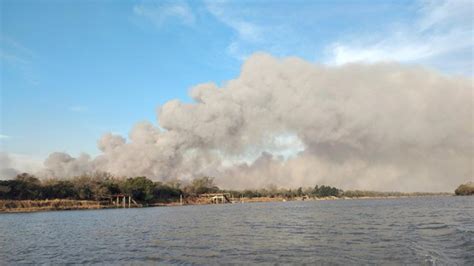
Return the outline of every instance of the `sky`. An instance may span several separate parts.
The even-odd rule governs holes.
[[[471,1],[340,1],[81,1],[54,1],[0,0],[0,87],[0,149],[23,163],[24,169],[40,164],[52,152],[59,151],[78,156],[81,152],[98,155],[97,141],[103,134],[110,132],[126,136],[133,125],[140,121],[149,121],[157,126],[156,109],[174,98],[186,103],[194,101],[188,95],[190,88],[198,84],[212,81],[221,85],[239,76],[242,65],[248,57],[257,52],[265,52],[277,57],[296,56],[315,64],[336,66],[356,62],[396,61],[409,65],[419,65],[449,75],[473,77],[473,5]]]

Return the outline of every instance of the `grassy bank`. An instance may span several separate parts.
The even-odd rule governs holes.
[[[118,208],[109,202],[105,201],[79,200],[54,199],[52,200],[0,200],[0,213],[27,212],[47,211],[68,210],[104,209],[109,208]],[[378,195],[351,197],[337,197],[333,196],[325,197],[295,197],[291,198],[279,197],[244,197],[235,199],[234,203],[247,203],[270,202],[303,201],[345,200],[379,199],[410,198],[432,196],[451,196],[454,194],[446,193],[405,193],[402,195]],[[147,207],[168,207],[186,205],[207,205],[212,204],[209,200],[197,197],[184,199],[183,205],[179,202],[158,202],[147,205]]]
[[[99,173],[89,176],[81,176],[70,179],[53,179],[41,180],[24,172],[13,179],[5,180],[0,180],[0,212],[16,212],[54,210],[68,210],[114,208],[113,201],[118,197],[123,199],[128,197],[137,206],[169,206],[184,205],[193,205],[210,204],[209,194],[219,193],[227,194],[227,201],[236,202],[259,202],[305,200],[361,199],[413,197],[419,196],[452,195],[451,193],[419,193],[385,192],[354,190],[344,191],[338,188],[325,185],[317,185],[313,187],[281,188],[271,185],[266,188],[238,190],[221,189],[215,185],[211,177],[196,178],[187,183],[181,183],[176,180],[164,183],[160,182],[155,182],[145,177],[121,178]],[[466,194],[465,184],[457,190],[456,194]]]
[[[0,200],[0,212],[28,212],[41,211],[64,210],[73,210],[96,209],[108,208],[115,207],[107,202],[84,200],[52,199],[54,200]]]

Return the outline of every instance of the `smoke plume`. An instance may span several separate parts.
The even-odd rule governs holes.
[[[473,177],[474,162],[473,111],[473,79],[455,76],[447,76],[424,68],[393,63],[355,64],[333,67],[313,64],[298,58],[278,59],[266,54],[255,54],[244,63],[239,77],[219,87],[213,83],[199,84],[190,91],[194,103],[185,103],[174,99],[160,107],[157,113],[159,127],[150,123],[139,123],[131,131],[128,138],[108,133],[97,142],[102,153],[94,159],[85,154],[75,158],[63,153],[53,153],[45,160],[43,176],[68,177],[91,171],[104,171],[121,176],[146,176],[155,180],[188,179],[204,175],[215,176],[217,184],[226,188],[253,188],[274,185],[287,187],[310,186],[317,184],[328,184],[347,189],[363,189],[417,191],[446,191]]]

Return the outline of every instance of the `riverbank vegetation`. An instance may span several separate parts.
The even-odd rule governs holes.
[[[52,210],[63,210],[96,209],[105,208],[109,207],[109,203],[103,201],[81,200],[59,199],[55,199],[51,200],[45,199],[47,200],[0,200],[0,211],[19,212],[43,211]]]
[[[314,187],[290,189],[279,188],[272,186],[263,189],[245,190],[240,191],[234,190],[222,190],[214,184],[214,179],[210,177],[197,178],[188,183],[183,183],[178,181],[160,182],[155,182],[145,177],[119,178],[106,173],[98,173],[80,176],[69,179],[47,179],[41,180],[30,174],[24,173],[11,180],[0,180],[0,209],[17,208],[26,208],[67,209],[77,205],[77,209],[88,208],[101,208],[113,204],[113,195],[129,195],[143,206],[175,203],[181,201],[188,204],[198,203],[200,195],[208,193],[228,193],[232,198],[241,199],[265,200],[278,199],[284,200],[318,198],[353,198],[376,197],[392,197],[434,195],[436,193],[406,193],[394,192],[354,191],[344,191],[335,187],[320,185]]]
[[[73,199],[76,200],[102,200],[108,198],[112,195],[123,194],[130,195],[136,200],[143,203],[160,202],[170,202],[178,200],[180,197],[189,198],[198,197],[203,194],[210,193],[230,193],[233,197],[256,198],[262,197],[275,198],[291,198],[307,196],[310,197],[337,197],[342,196],[344,192],[337,188],[323,185],[310,188],[285,189],[274,186],[269,186],[268,188],[238,191],[234,190],[225,190],[221,189],[214,184],[213,178],[209,177],[196,178],[186,185],[177,181],[173,181],[165,183],[161,182],[155,182],[145,177],[123,178],[116,178],[106,174],[100,173],[93,175],[85,175],[66,180],[58,179],[51,179],[41,180],[29,174],[24,173],[11,180],[4,180],[0,181],[0,199],[17,200]]]
[[[164,184],[160,182],[154,182],[145,177],[123,178],[116,178],[107,174],[99,173],[92,175],[85,175],[69,179],[51,179],[41,180],[29,174],[24,173],[11,180],[0,180],[0,199],[9,200],[34,200],[57,199],[86,200],[92,200],[96,201],[106,199],[113,195],[124,194],[132,196],[136,200],[141,202],[164,201],[176,200],[183,192],[178,183],[174,184]]]
[[[472,182],[468,182],[470,183],[462,184],[455,190],[455,195],[464,196],[470,195],[474,195],[474,183]]]

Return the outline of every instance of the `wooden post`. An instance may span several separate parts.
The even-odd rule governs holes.
[[[183,198],[181,193],[180,196],[180,205],[183,205]]]
[[[117,196],[116,203],[117,207],[121,207],[120,206],[119,204],[120,204],[119,200],[119,196]]]
[[[128,208],[132,207],[131,206],[131,196],[129,196],[128,199]]]

